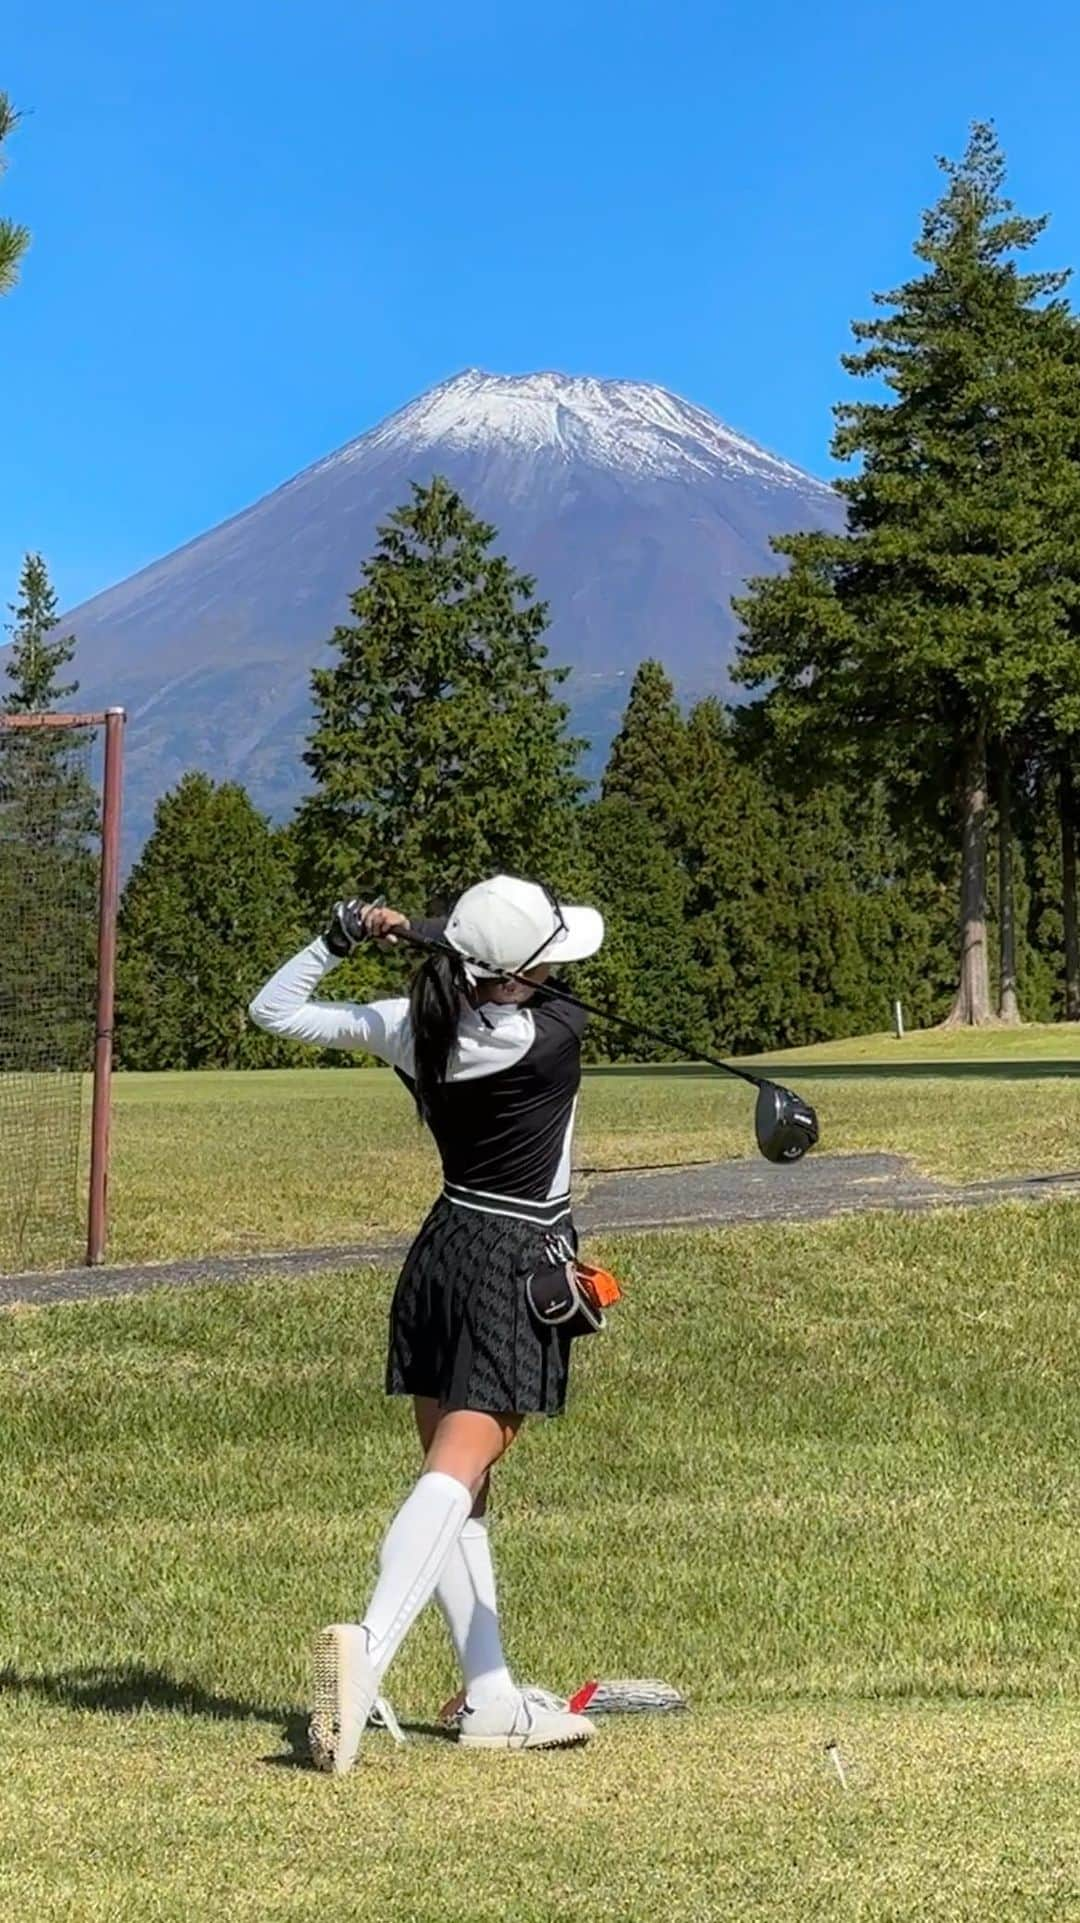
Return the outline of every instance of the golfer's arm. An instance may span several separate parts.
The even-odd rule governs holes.
[[[266,982],[249,1005],[249,1017],[260,1028],[279,1037],[318,1046],[366,1051],[397,1066],[399,1061],[409,1004],[402,998],[369,1004],[314,1001],[312,997],[319,983],[338,963],[321,937],[294,956]]]

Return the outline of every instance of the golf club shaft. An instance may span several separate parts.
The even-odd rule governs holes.
[[[688,1061],[710,1066],[759,1089],[770,1078],[764,1078],[695,1049],[682,1038],[610,1012],[587,1002],[570,992],[554,986],[549,989],[547,984],[539,984],[539,993],[563,1000],[589,1014],[628,1033],[654,1042],[673,1050]]]
[[[771,1079],[759,1076],[693,1048],[681,1038],[605,1010],[585,1001],[568,990],[554,984],[531,982],[528,977],[511,970],[499,970],[500,978],[525,982],[539,997],[561,1000],[604,1022],[673,1050],[687,1060],[712,1067],[757,1088],[767,1085]],[[471,960],[478,966],[487,966],[480,958],[465,957],[450,943],[435,938],[420,936],[406,926],[393,929],[393,937],[427,951],[444,953],[460,961]]]

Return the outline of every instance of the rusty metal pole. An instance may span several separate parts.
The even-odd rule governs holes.
[[[102,852],[98,942],[97,1014],[94,1052],[87,1263],[94,1266],[104,1261],[107,1232],[107,1198],[117,919],[119,882],[124,709],[112,708],[105,715],[104,786],[102,816]]]

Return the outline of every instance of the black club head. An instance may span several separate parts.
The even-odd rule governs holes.
[[[755,1109],[755,1131],[758,1147],[763,1156],[775,1163],[790,1163],[800,1160],[819,1140],[819,1129],[816,1113],[811,1105],[792,1091],[777,1084],[766,1082],[760,1088]]]

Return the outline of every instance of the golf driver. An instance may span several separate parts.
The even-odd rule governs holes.
[[[529,983],[537,997],[563,1001],[612,1026],[670,1049],[687,1060],[704,1064],[741,1080],[758,1090],[755,1112],[755,1135],[760,1154],[775,1164],[798,1162],[819,1140],[819,1122],[812,1105],[785,1086],[697,1050],[681,1038],[592,1005],[556,983]],[[395,928],[393,938],[429,952],[441,952],[505,979],[527,980],[522,970],[495,969],[481,957],[464,956],[451,943],[419,935],[406,926]]]

